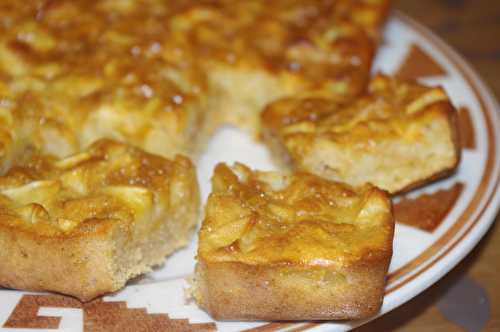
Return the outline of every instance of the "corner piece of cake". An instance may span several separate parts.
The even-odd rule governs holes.
[[[216,168],[212,180],[212,192],[209,197],[200,234],[193,294],[198,304],[216,319],[223,320],[309,320],[360,319],[377,314],[382,302],[387,271],[391,259],[394,227],[390,198],[387,193],[368,184],[358,188],[327,180],[308,173],[287,174],[253,171],[240,163],[230,167],[220,163]]]
[[[0,285],[9,288],[53,291],[74,296],[81,300],[86,301],[121,288],[131,278],[150,270],[152,266],[162,263],[165,257],[188,242],[195,228],[199,207],[199,192],[194,167],[188,158],[178,156],[171,160],[149,154],[129,145],[109,140],[100,140],[81,153],[62,159],[33,154],[9,170],[7,174],[0,177]]]
[[[282,100],[270,105],[262,114],[262,137],[275,152],[280,162],[297,170],[307,171],[332,180],[342,181],[356,186],[369,182],[393,194],[406,191],[447,175],[454,171],[459,163],[461,151],[458,138],[457,119],[457,112],[443,89],[438,87],[426,87],[417,83],[401,81],[382,75],[378,75],[373,78],[365,95],[347,106],[342,106],[326,98],[291,98]]]

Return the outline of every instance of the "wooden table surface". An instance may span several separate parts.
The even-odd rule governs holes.
[[[490,309],[489,316],[481,330],[491,332],[500,330],[500,224],[499,214],[494,225],[485,237],[470,255],[445,277],[429,289],[396,310],[357,330],[357,332],[378,331],[452,331],[478,331],[478,325],[467,326],[451,319],[447,319],[439,303],[449,297],[453,289],[457,289],[456,285],[465,281],[480,286],[485,292]],[[465,57],[479,73],[500,100],[500,0],[394,0],[394,7],[427,26]],[[476,319],[473,308],[465,307],[462,318],[469,323]]]

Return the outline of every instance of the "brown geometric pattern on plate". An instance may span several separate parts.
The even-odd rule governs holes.
[[[289,323],[285,322],[272,322],[274,323],[269,323],[258,327],[246,329],[239,332],[274,332],[279,330],[282,329],[296,325],[296,323],[292,322]],[[290,330],[288,331],[294,331],[294,329]]]
[[[465,186],[461,183],[456,183],[451,188],[439,190],[431,194],[424,194],[412,199],[410,198],[403,197],[398,203],[394,204],[394,214],[397,222],[419,228],[425,231],[431,232],[435,230],[445,218],[448,213],[453,207],[458,199]]]
[[[435,76],[443,76],[448,75],[446,71],[435,59],[419,46],[415,44],[413,44],[399,68],[396,72],[396,76],[402,79],[409,80],[413,80],[424,77]]]
[[[197,324],[190,324],[187,319],[171,319],[165,314],[148,314],[145,308],[135,309],[127,308],[126,302],[105,302],[101,300],[97,300],[87,303],[83,303],[75,299],[59,295],[24,295],[18,303],[3,327],[8,328],[56,329],[58,329],[62,317],[47,317],[38,315],[39,309],[43,307],[83,309],[84,332],[126,332],[130,331],[139,332],[159,331],[180,332],[193,332],[216,331],[216,325],[213,323]]]
[[[471,149],[475,149],[476,147],[475,134],[473,125],[472,120],[470,114],[470,110],[466,107],[460,107],[458,111],[458,122],[460,134],[460,137],[462,148]]]

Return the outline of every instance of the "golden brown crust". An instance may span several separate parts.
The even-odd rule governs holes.
[[[0,259],[2,260],[0,272],[0,283],[3,287],[41,291],[54,291],[73,296],[85,301],[106,293],[116,290],[113,261],[113,246],[109,238],[117,224],[110,223],[106,230],[102,230],[104,223],[100,222],[101,232],[92,232],[84,236],[72,237],[52,237],[40,236],[35,233],[18,229],[0,224]]]
[[[382,303],[386,275],[388,266],[387,262],[354,267],[341,270],[328,267],[317,268],[301,267],[257,266],[234,262],[208,263],[201,261],[196,268],[199,297],[199,305],[210,313],[213,318],[219,320],[306,320],[359,319],[371,317],[377,313]]]
[[[369,85],[369,93],[347,107],[325,98],[292,98],[279,101],[269,106],[261,115],[263,124],[262,137],[271,147],[285,152],[290,165],[296,169],[308,171],[336,180],[342,180],[354,185],[370,182],[393,193],[403,192],[432,181],[453,172],[460,160],[460,147],[456,119],[456,111],[443,90],[439,88],[428,88],[412,82],[403,82],[378,74]]]
[[[121,288],[127,280],[161,262],[165,256],[186,243],[194,230],[199,207],[198,186],[193,166],[187,158],[179,156],[172,161],[146,153],[129,145],[101,139],[85,151],[64,159],[58,159],[36,156],[29,156],[0,179],[0,285],[14,288],[56,291],[86,300]]]
[[[356,189],[305,173],[286,174],[253,172],[241,164],[236,165],[231,169],[221,163],[216,168],[212,181],[213,189],[208,201],[199,239],[195,286],[195,297],[200,305],[217,319],[269,319],[273,320],[342,319],[353,319],[364,318],[376,313],[382,301],[385,277],[392,253],[392,242],[394,227],[390,200],[387,194],[371,186]]]

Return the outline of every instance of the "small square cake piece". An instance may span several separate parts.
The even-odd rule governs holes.
[[[241,164],[237,164],[231,168],[223,164],[219,164],[212,179],[213,190],[209,197],[200,234],[194,290],[194,296],[199,305],[211,314],[217,320],[303,320],[360,319],[376,314],[382,302],[387,270],[391,259],[394,224],[391,209],[391,201],[386,193],[370,185],[355,189],[343,184],[326,180],[308,173],[285,174],[253,171]]]
[[[199,192],[194,167],[187,157],[178,156],[171,160],[149,154],[129,145],[107,140],[99,140],[87,150],[64,159],[36,156],[28,156],[4,176],[0,177],[0,286],[19,289],[53,291],[74,296],[85,301],[119,289],[131,278],[150,270],[152,266],[163,263],[165,257],[188,242],[195,228],[199,207]]]
[[[355,186],[369,182],[393,194],[408,190],[427,183],[451,173],[458,165],[460,158],[460,145],[458,141],[457,112],[443,89],[426,87],[416,83],[400,81],[383,75],[377,75],[370,83],[368,93],[348,106],[342,106],[327,98],[292,98],[279,101],[269,106],[262,114],[263,138],[274,151],[280,163],[298,170],[306,171],[333,180],[345,182]]]

